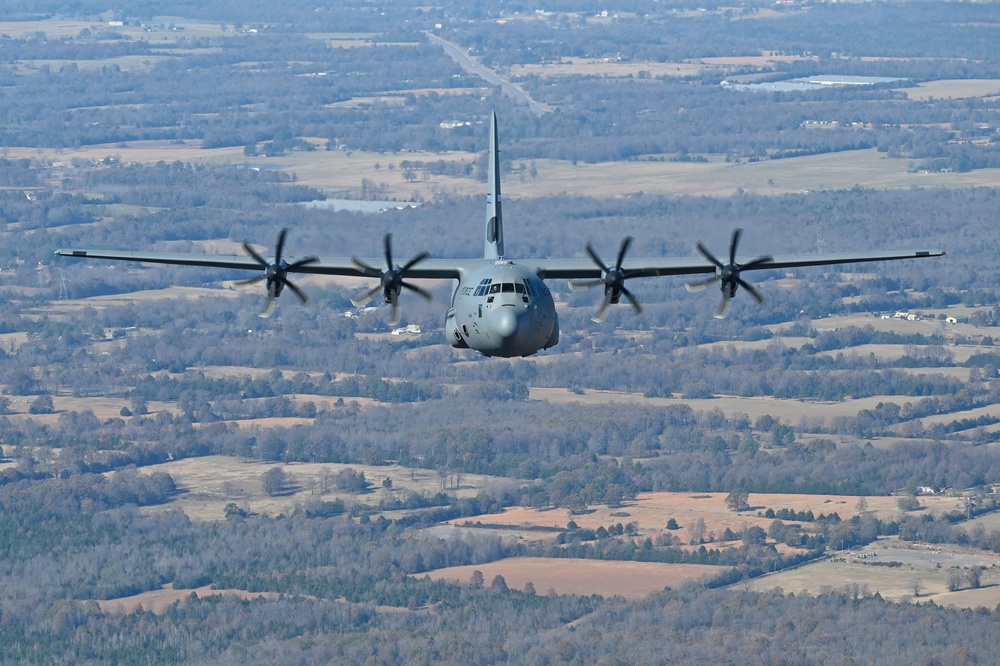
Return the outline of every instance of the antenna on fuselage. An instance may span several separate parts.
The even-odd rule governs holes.
[[[488,179],[487,208],[487,219],[486,223],[484,257],[486,259],[502,259],[504,255],[503,234],[499,169],[499,156],[497,122],[495,110],[491,116]]]

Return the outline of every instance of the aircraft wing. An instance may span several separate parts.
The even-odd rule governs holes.
[[[746,270],[763,270],[854,263],[887,261],[942,256],[945,252],[938,250],[908,250],[904,251],[887,251],[809,254],[801,255],[773,255],[770,261],[755,263]],[[718,267],[701,256],[681,258],[649,258],[623,259],[622,268],[626,278],[715,273]],[[594,279],[603,277],[602,271],[592,260],[582,259],[571,259],[518,260],[519,264],[532,268],[544,279]],[[751,264],[759,257],[737,257],[737,264]]]
[[[247,255],[169,252],[143,252],[85,249],[58,249],[55,254],[61,256],[133,262],[209,267],[261,271],[263,267],[253,258]],[[291,273],[366,277],[348,257],[328,258],[320,257],[309,263],[299,266],[291,266],[305,257],[285,257]],[[424,259],[407,271],[407,278],[426,279],[458,279],[463,269],[461,261]],[[374,267],[382,267],[386,259],[381,258],[360,258],[361,262]]]

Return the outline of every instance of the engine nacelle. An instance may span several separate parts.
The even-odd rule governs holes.
[[[451,307],[446,315],[445,332],[447,338],[452,347],[463,349],[469,348],[469,346],[459,330],[455,315],[455,310]]]

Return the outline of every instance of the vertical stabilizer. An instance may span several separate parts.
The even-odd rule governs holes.
[[[488,179],[487,212],[484,258],[489,259],[501,259],[504,255],[499,166],[499,157],[497,123],[495,110],[491,115]]]

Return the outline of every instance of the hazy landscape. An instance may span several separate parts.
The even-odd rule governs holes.
[[[204,3],[184,10],[156,1],[124,12],[85,0],[69,11],[58,3],[16,3],[0,12],[0,309],[0,663],[963,663],[992,661],[1000,597],[1000,270],[995,229],[1000,192],[1000,8],[994,3],[816,3],[723,5],[649,2],[594,6],[563,2],[482,8],[465,3],[298,7],[283,3]],[[745,229],[741,253],[762,254],[941,248],[948,255],[928,260],[754,272],[763,305],[740,292],[727,319],[717,320],[718,292],[687,293],[683,278],[629,280],[646,312],[616,306],[601,325],[591,321],[601,296],[550,279],[561,327],[560,345],[524,359],[489,359],[447,345],[442,327],[452,285],[428,280],[431,303],[404,293],[399,327],[378,298],[362,310],[350,302],[375,284],[364,278],[296,277],[309,303],[285,295],[271,319],[258,318],[266,293],[234,271],[56,258],[54,249],[72,247],[243,253],[244,240],[266,255],[287,227],[289,255],[380,257],[383,234],[393,233],[397,256],[470,257],[480,254],[489,116],[499,117],[507,249],[515,257],[584,257],[588,241],[608,259],[628,234],[636,257],[691,256],[698,240],[723,255],[734,227]],[[333,202],[365,203],[374,213],[333,208]]]

